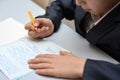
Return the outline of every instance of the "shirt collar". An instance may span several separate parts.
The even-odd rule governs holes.
[[[113,10],[120,4],[120,1],[112,8],[105,14],[98,20],[93,24],[96,25],[105,17]]]

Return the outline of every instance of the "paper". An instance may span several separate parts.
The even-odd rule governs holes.
[[[9,18],[5,20],[0,22],[0,45],[3,45],[10,42],[17,40],[22,37],[26,36],[27,34],[27,30],[24,29],[24,25],[15,20],[11,18]]]
[[[47,53],[58,54],[60,50],[66,50],[57,45],[51,42],[44,40],[34,41],[30,39],[30,38],[25,35],[27,35],[27,31],[24,29],[24,25],[11,18],[10,18],[4,21],[0,22],[0,33],[1,31],[0,38],[1,38],[0,41],[0,70],[2,70],[2,72],[9,78],[7,79],[14,80],[18,80],[22,77],[34,71],[30,69],[29,69],[27,61],[32,58],[33,58],[38,54],[43,54]]]
[[[28,39],[21,39],[19,40],[18,40],[14,42],[10,43],[0,47],[0,67],[1,69],[7,77],[11,80],[13,80],[21,77],[22,76],[27,74],[32,71],[32,69],[31,71],[28,67],[27,61],[32,58],[33,58],[38,54],[47,53],[58,54],[60,50],[65,50],[59,46],[58,46],[53,43],[46,41],[43,40],[36,44],[36,43],[31,41]]]

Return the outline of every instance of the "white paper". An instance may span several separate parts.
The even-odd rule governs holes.
[[[27,62],[29,59],[33,58],[38,54],[43,54],[47,53],[58,54],[60,50],[66,50],[57,45],[48,41],[43,40],[41,41],[34,41],[28,38],[27,38],[26,34],[27,36],[27,32],[24,28],[24,25],[11,18],[8,19],[4,21],[0,22],[0,30],[1,34],[0,35],[0,71],[1,69],[3,73],[11,80],[16,80],[31,72],[33,70],[29,69]]]
[[[18,78],[19,78],[24,75],[29,73],[30,72],[32,71],[28,68],[28,64],[27,61],[32,58],[33,58],[38,54],[50,53],[54,54],[58,54],[60,50],[64,50],[64,49],[51,42],[45,41],[44,40],[39,42],[40,43],[36,43],[31,41],[27,39],[22,39],[18,40],[14,42],[10,43],[0,47],[0,67],[4,74],[11,80]]]
[[[5,20],[0,22],[0,45],[2,45],[13,41],[18,40],[18,39],[23,37],[27,35],[27,30],[24,29],[24,25],[15,20],[11,18],[9,18]]]

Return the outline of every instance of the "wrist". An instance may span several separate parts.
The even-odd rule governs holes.
[[[79,78],[82,78],[83,76],[85,66],[87,59],[86,58],[82,58],[81,60],[80,58],[80,65],[79,74]]]

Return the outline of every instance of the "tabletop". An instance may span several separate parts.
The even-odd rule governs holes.
[[[118,62],[106,54],[102,51],[95,47],[89,44],[89,42],[82,37],[71,29],[66,25],[62,23],[60,29],[54,34],[50,37],[45,39],[48,40],[49,40],[59,45],[68,50],[73,54],[78,56],[83,57],[99,60],[109,61],[110,62],[116,63]],[[28,10],[31,10],[34,16],[34,17],[38,15],[41,15],[45,13],[44,9],[43,9],[39,6],[34,3],[30,0],[0,0],[0,15],[1,13],[0,21],[2,21],[10,17],[11,17],[23,24],[25,24],[30,21],[30,20],[27,13]],[[21,79],[22,80],[48,80],[48,77],[49,79],[50,80],[64,80],[66,79],[53,78],[49,77],[41,76],[36,75],[35,73],[31,73],[31,74]],[[2,80],[8,80],[4,77],[4,73],[3,75],[1,71],[0,74],[0,78],[2,78]]]

